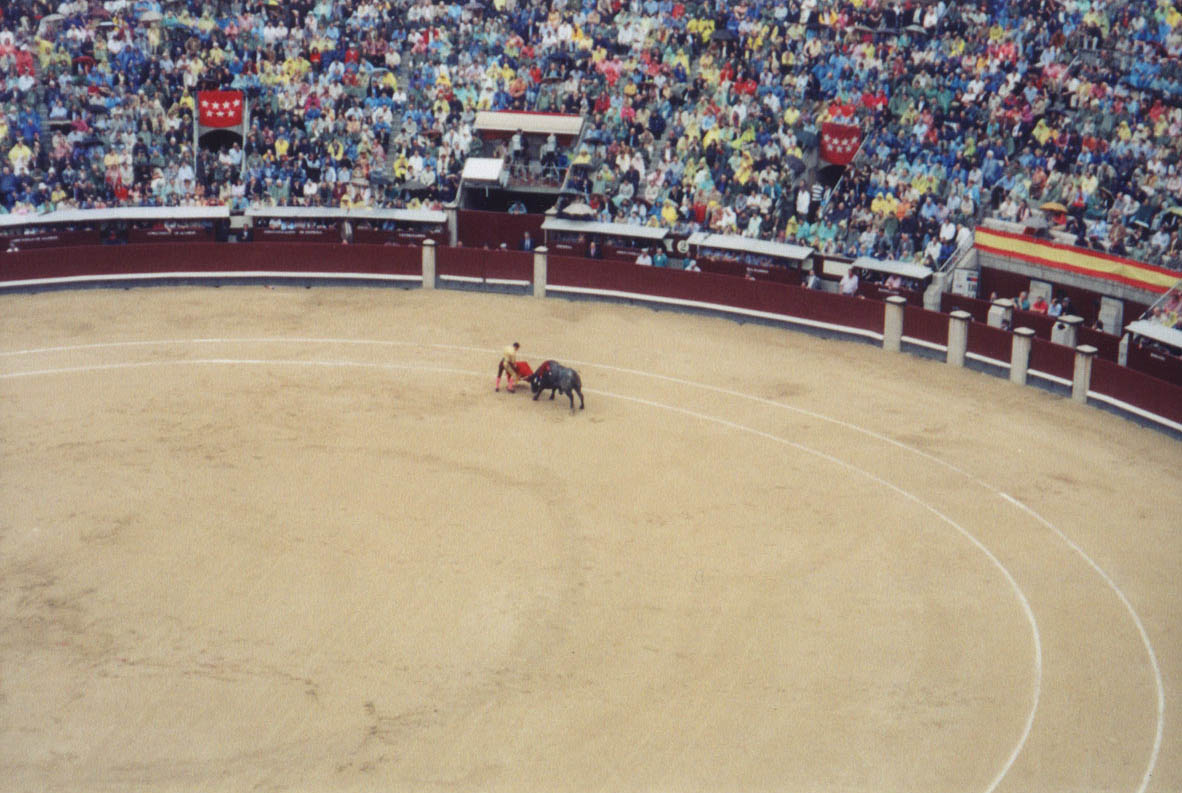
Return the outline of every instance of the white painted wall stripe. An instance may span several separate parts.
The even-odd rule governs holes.
[[[473,276],[465,276],[448,274],[438,275],[439,280],[466,283],[485,283],[497,285],[504,285],[525,287],[530,285],[532,281],[515,279],[488,278]]]
[[[1182,433],[1182,424],[1145,410],[1113,397],[1097,392],[1089,390],[1088,397],[1110,405],[1120,410],[1125,411],[1143,418],[1160,424]]]
[[[69,277],[11,280],[0,280],[0,290],[14,288],[109,282],[147,281],[181,279],[224,280],[249,279],[261,278],[291,280],[339,280],[421,282],[423,276],[400,274],[269,271],[177,271],[171,272],[73,276]]]

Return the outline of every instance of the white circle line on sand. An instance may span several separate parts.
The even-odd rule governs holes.
[[[571,361],[579,364],[683,385],[738,398],[795,413],[842,427],[909,452],[958,474],[1024,512],[1053,533],[1095,571],[1121,602],[1136,627],[1144,648],[1154,677],[1156,692],[1156,720],[1154,740],[1147,765],[1135,793],[1144,793],[1150,783],[1159,758],[1163,736],[1165,705],[1164,684],[1158,659],[1147,630],[1134,607],[1118,584],[1080,546],[1033,508],[955,464],[862,426],[799,407],[725,388],[639,370],[589,362]]]
[[[1131,616],[1138,631],[1156,678],[1157,712],[1157,726],[1149,764],[1137,789],[1137,793],[1144,793],[1151,780],[1153,771],[1160,753],[1163,731],[1165,707],[1164,690],[1159,664],[1148,633],[1133,606],[1124,593],[1100,566],[1073,541],[1038,513],[1020,501],[1005,493],[998,491],[999,496],[1008,501],[1056,534],[1059,538],[1081,557],[1112,589]]]
[[[834,456],[793,441],[722,418],[659,402],[606,391],[583,389],[587,392],[676,413],[745,433],[809,454],[857,474],[899,495],[926,510],[954,529],[980,551],[1000,572],[1012,589],[1030,626],[1033,646],[1033,679],[1030,708],[1020,738],[1003,765],[984,793],[993,793],[1014,765],[1029,738],[1040,700],[1043,669],[1041,637],[1036,618],[1025,594],[1014,577],[999,559],[974,535],[950,517],[912,493],[885,479]],[[483,376],[471,370],[415,364],[401,364],[331,360],[303,360],[248,358],[197,358],[85,365],[42,369],[0,374],[1,379],[94,372],[166,366],[215,365],[287,366],[333,368],[353,367],[391,371],[431,372]]]
[[[1013,766],[1025,745],[1031,733],[1041,694],[1042,664],[1042,644],[1036,618],[1025,594],[1014,577],[999,559],[974,535],[950,517],[912,493],[889,481],[832,455],[793,441],[738,423],[668,404],[604,391],[593,391],[586,389],[590,393],[595,393],[681,414],[699,420],[716,423],[727,428],[746,433],[801,451],[853,472],[897,494],[923,508],[956,530],[988,558],[991,563],[1000,571],[1013,590],[1031,627],[1034,650],[1034,681],[1031,707],[1020,739],[1003,766],[985,791],[991,793],[996,789]]]
[[[1160,755],[1164,729],[1165,698],[1162,674],[1149,634],[1131,602],[1112,578],[1076,543],[1061,530],[1032,508],[957,465],[890,437],[853,423],[781,402],[721,387],[641,370],[571,359],[571,363],[677,384],[725,395],[784,410],[836,425],[893,446],[955,472],[1023,512],[1051,531],[1097,573],[1124,606],[1139,633],[1153,674],[1156,690],[1156,716],[1155,735],[1147,765],[1135,793],[1144,793],[1150,783]],[[472,346],[387,340],[299,337],[258,337],[254,338],[222,338],[155,340],[97,343],[0,352],[0,357],[42,353],[116,347],[236,343],[283,343],[361,345],[452,350],[496,354],[496,350]]]

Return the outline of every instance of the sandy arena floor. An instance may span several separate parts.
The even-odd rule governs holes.
[[[1182,790],[1182,652],[1178,616],[1182,611],[1182,442],[1036,389],[863,345],[722,320],[621,306],[454,292],[253,287],[95,291],[0,297],[0,791],[263,790],[1030,792]],[[553,356],[582,370],[587,410],[492,389],[499,348],[516,338],[531,365]]]

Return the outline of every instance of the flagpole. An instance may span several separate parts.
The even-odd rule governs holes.
[[[246,133],[249,128],[249,101],[247,93],[244,89],[242,93],[243,108],[241,124],[242,150],[242,154],[239,163],[238,181],[243,184],[243,176],[245,169],[245,164],[247,148]]]
[[[198,92],[194,99],[193,118],[193,152],[194,194],[199,174],[199,164],[198,160],[199,140],[200,98],[200,93]]]

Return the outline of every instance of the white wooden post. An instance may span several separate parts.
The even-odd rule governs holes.
[[[1000,298],[992,301],[987,317],[987,324],[993,327],[1004,328],[1012,327],[1013,312],[1013,301],[1007,298]]]
[[[1078,329],[1083,323],[1083,318],[1075,315],[1064,315],[1057,318],[1056,322],[1051,331],[1051,342],[1073,348],[1077,346],[1078,336]]]
[[[1088,391],[1090,386],[1093,359],[1098,350],[1093,345],[1079,345],[1076,349],[1074,366],[1072,392],[1072,400],[1086,404]]]
[[[906,299],[900,296],[888,296],[886,300],[886,304],[884,316],[883,349],[890,352],[900,352],[904,320],[904,307],[906,303]]]
[[[548,250],[546,246],[540,246],[534,250],[533,269],[533,294],[535,297],[544,298],[546,294],[546,290],[548,273]]]
[[[957,367],[964,367],[967,348],[967,341],[969,322],[972,316],[968,311],[956,310],[951,313],[949,323],[948,338],[947,363]]]
[[[421,256],[422,274],[422,289],[434,289],[436,282],[436,244],[434,239],[426,239],[423,243]]]
[[[1032,339],[1036,333],[1032,328],[1021,327],[1014,330],[1012,339],[1011,365],[1009,378],[1011,382],[1021,385],[1026,385],[1029,362],[1032,346]]]

